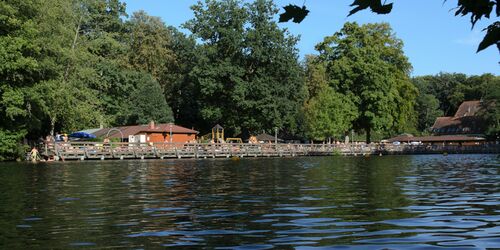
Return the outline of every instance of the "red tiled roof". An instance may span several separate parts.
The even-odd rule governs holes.
[[[460,123],[459,120],[454,120],[453,118],[455,117],[437,117],[435,122],[432,127],[434,129],[438,129],[446,126],[455,125]]]
[[[131,135],[135,135],[142,132],[153,133],[164,133],[162,132],[170,133],[170,125],[172,128],[172,134],[197,134],[200,132],[173,124],[171,125],[167,123],[163,124],[155,124],[153,129],[149,124],[145,125],[140,125],[128,126],[109,128],[104,128],[94,133],[97,137],[107,136],[109,130],[109,138],[120,138],[123,134],[123,138],[127,138]]]
[[[453,117],[438,117],[432,127],[433,134],[480,134],[484,132],[484,123],[481,117],[477,115],[481,107],[481,101],[464,101],[459,107],[457,111]]]
[[[454,116],[455,119],[467,116],[475,116],[477,113],[481,108],[481,102],[479,101],[476,100],[472,101],[464,101],[459,107],[456,112]]]

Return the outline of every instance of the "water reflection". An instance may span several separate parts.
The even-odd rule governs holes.
[[[247,249],[292,248],[307,249],[325,248],[422,249],[442,248],[465,249],[490,248],[500,246],[500,212],[499,163],[494,156],[481,155],[439,156],[397,156],[358,158],[350,157],[282,158],[228,160],[105,161],[40,164],[7,163],[0,166],[0,246],[18,248],[52,248],[107,247],[112,248],[205,247]]]

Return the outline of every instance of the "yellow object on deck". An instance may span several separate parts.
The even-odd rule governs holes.
[[[226,142],[229,143],[243,143],[241,138],[226,138]]]
[[[224,142],[224,129],[221,125],[217,124],[212,128],[212,141],[218,143]]]

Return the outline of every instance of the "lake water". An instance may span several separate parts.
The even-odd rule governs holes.
[[[500,247],[500,159],[495,155],[422,155],[416,156],[273,158],[194,160],[94,161],[41,164],[17,163],[0,163],[0,249],[54,248],[123,248],[144,249],[168,247],[179,248],[257,249],[281,248],[314,249],[329,248],[374,249],[479,249]]]

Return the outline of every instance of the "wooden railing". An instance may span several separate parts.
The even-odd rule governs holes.
[[[237,143],[120,143],[115,142],[107,144],[96,142],[58,142],[45,144],[41,147],[43,155],[59,160],[74,159],[78,160],[93,159],[111,159],[182,158],[259,157],[307,156],[320,155],[360,155],[383,154],[418,154],[441,153],[500,153],[500,144],[488,144],[468,146],[450,145],[420,145],[364,144],[259,144]]]

